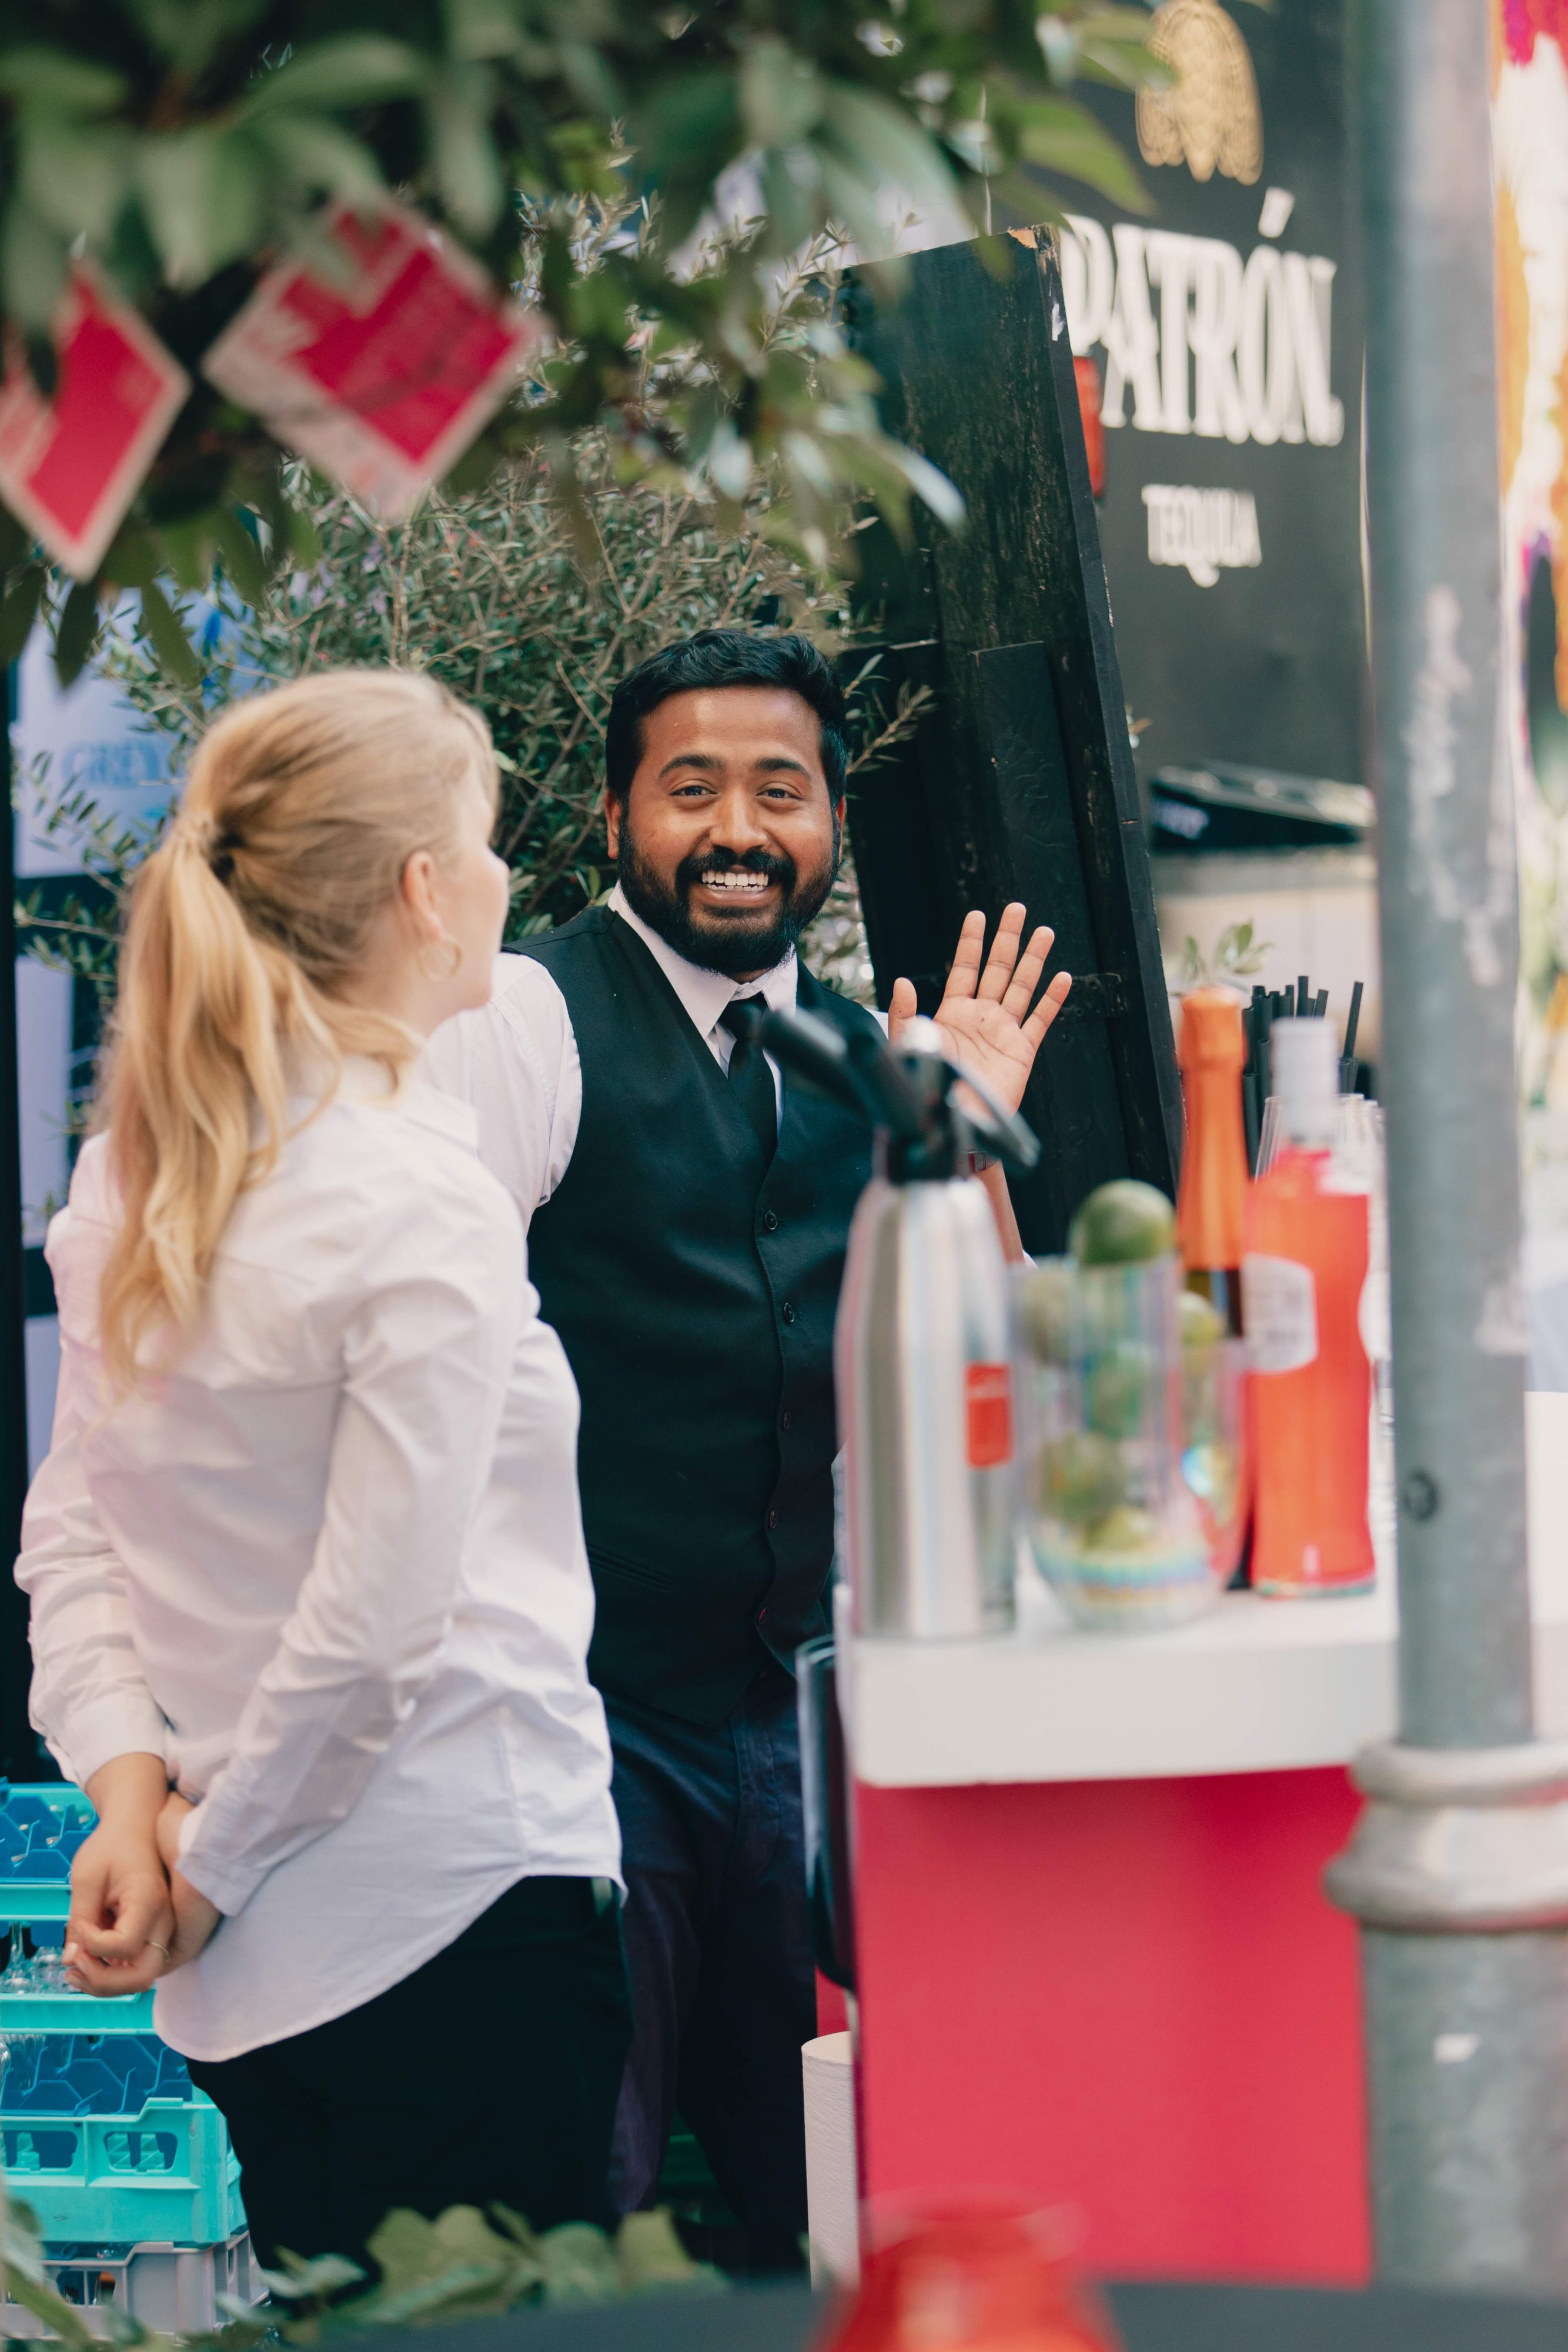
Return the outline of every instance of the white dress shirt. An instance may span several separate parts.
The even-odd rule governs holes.
[[[533,1874],[620,1875],[604,1712],[584,1668],[594,1610],[575,1483],[577,1391],[559,1339],[539,1318],[516,1213],[476,1157],[474,1114],[420,1082],[392,1099],[374,1066],[350,1064],[340,1096],[288,1140],[272,1174],[239,1198],[219,1248],[202,1325],[167,1373],[106,1407],[100,1383],[96,1302],[117,1213],[103,1140],[87,1145],[47,1244],[60,1309],[62,1360],[53,1446],[27,1501],[18,1580],[32,1598],[33,1718],[66,1772],[79,1780],[126,1751],[157,1752],[196,1808],[184,1825],[185,1874],[226,1916],[204,1954],[157,1987],[156,2030],[187,2055],[221,2060],[331,2020],[390,1988],[444,1948],[514,1882]]]
[[[582,1086],[578,1045],[566,1001],[556,981],[544,966],[522,954],[499,957],[492,996],[487,1007],[448,1022],[430,1040],[421,1067],[433,1084],[472,1106],[477,1115],[481,1154],[517,1202],[525,1225],[558,1187],[570,1162],[581,1120]],[[735,999],[760,994],[771,1010],[794,1010],[799,970],[793,949],[761,978],[740,982],[689,962],[631,908],[617,883],[605,901],[647,946],[685,1010],[723,1070],[727,1070],[735,1041],[720,1017]],[[782,1121],[783,1079],[778,1065],[767,1055],[774,1078],[779,1118]]]

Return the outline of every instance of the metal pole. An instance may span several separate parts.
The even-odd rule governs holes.
[[[1355,1768],[1367,1804],[1349,1848],[1329,1869],[1330,1894],[1363,1922],[1375,2253],[1382,2276],[1423,2284],[1568,2291],[1568,1744],[1534,1742],[1525,1525],[1522,1316],[1513,1019],[1517,961],[1517,887],[1508,747],[1500,727],[1500,596],[1487,0],[1356,0],[1353,49],[1367,285],[1367,477],[1395,1354],[1400,1621],[1400,1737]]]

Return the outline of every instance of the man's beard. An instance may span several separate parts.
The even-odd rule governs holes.
[[[781,961],[825,903],[838,866],[839,828],[835,823],[832,856],[817,873],[801,881],[794,859],[758,849],[737,856],[726,850],[709,850],[683,859],[670,885],[639,856],[634,838],[623,821],[618,864],[618,880],[631,908],[691,964],[735,978],[766,972]],[[693,915],[690,893],[706,872],[735,869],[763,873],[780,887],[780,904],[763,924]]]

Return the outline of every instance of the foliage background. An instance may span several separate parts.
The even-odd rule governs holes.
[[[11,335],[7,362],[54,386],[54,326],[74,254],[84,254],[132,304],[191,376],[193,388],[98,573],[47,599],[63,678],[78,672],[127,590],[167,661],[195,674],[166,590],[206,587],[216,564],[286,567],[303,551],[290,537],[279,450],[265,425],[204,380],[200,363],[279,251],[306,252],[332,266],[322,206],[408,202],[538,310],[550,340],[526,398],[506,404],[459,463],[448,488],[477,488],[501,461],[539,450],[570,488],[572,436],[597,424],[626,479],[683,468],[736,526],[755,477],[768,478],[777,528],[820,571],[843,558],[845,515],[867,496],[897,525],[914,496],[952,514],[953,494],[931,467],[881,429],[870,373],[825,323],[810,356],[770,333],[772,277],[817,236],[845,236],[887,278],[888,203],[918,209],[947,236],[1051,211],[1053,197],[1024,167],[1086,182],[1140,211],[1149,203],[1128,157],[1068,89],[1084,76],[1129,89],[1165,74],[1148,53],[1145,8],[1084,0],[861,0],[852,8],[810,0],[36,0],[0,11],[0,301]],[[0,660],[15,658],[47,593],[50,569],[25,530],[0,509]],[[693,276],[688,243],[727,215],[737,175],[754,191],[755,231]],[[651,406],[642,359],[649,344],[690,351],[695,362]],[[585,251],[579,235],[583,200],[628,208],[621,236]]]

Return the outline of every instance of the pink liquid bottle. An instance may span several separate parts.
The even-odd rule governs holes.
[[[1374,1582],[1375,1558],[1367,1517],[1371,1369],[1358,1324],[1369,1253],[1369,1200],[1337,1172],[1333,1153],[1338,1129],[1336,1038],[1325,1019],[1281,1021],[1270,1039],[1281,1126],[1280,1152],[1270,1170],[1252,1186],[1247,1203],[1242,1291],[1252,1370],[1255,1451],[1255,1514],[1251,1581],[1257,1591],[1289,1597],[1362,1591]]]

